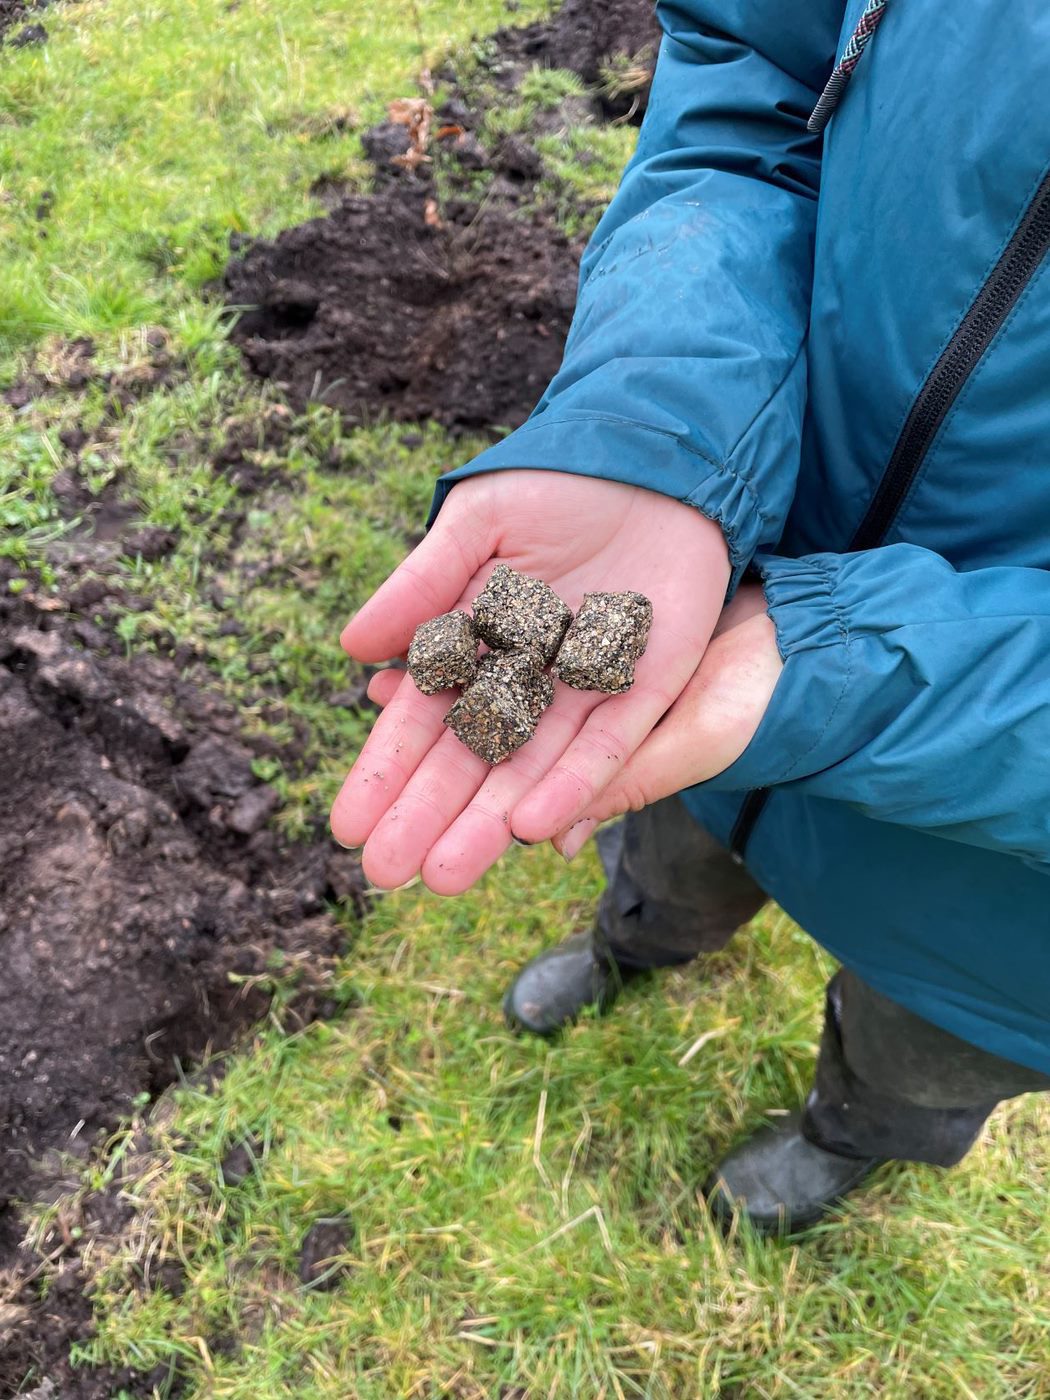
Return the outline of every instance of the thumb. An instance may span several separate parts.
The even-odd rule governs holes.
[[[480,567],[489,559],[492,549],[492,533],[489,515],[473,507],[469,481],[455,487],[427,535],[354,616],[344,629],[341,640],[344,649],[358,661],[374,663],[404,654],[419,623],[455,608]]]
[[[772,696],[782,668],[772,621],[762,612],[714,638],[689,683],[656,728],[590,807],[585,817],[601,821],[647,805],[722,772],[740,757],[754,736]]]

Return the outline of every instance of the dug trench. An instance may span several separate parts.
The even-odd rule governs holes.
[[[10,591],[10,567],[0,578],[0,722],[5,744],[0,854],[0,1393],[85,1399],[179,1393],[177,1376],[72,1368],[68,1352],[91,1331],[90,1279],[80,1259],[91,1236],[123,1228],[119,1189],[78,1196],[77,1220],[60,1219],[36,1252],[22,1242],[26,1213],[62,1196],[112,1127],[207,1055],[234,1045],[269,1009],[280,982],[282,1014],[293,1024],[336,1012],[327,972],[346,947],[329,901],[365,902],[359,866],[320,831],[309,842],[285,842],[274,827],[279,799],[252,771],[263,740],[247,738],[235,709],[176,656],[142,653],[129,658],[114,631],[119,605],[100,620],[95,572],[66,568],[57,588]],[[422,150],[418,129],[388,121],[364,136],[376,169],[374,193],[337,198],[328,215],[235,251],[221,293],[243,311],[234,335],[251,370],[276,382],[294,410],[319,397],[354,422],[436,420],[451,430],[499,431],[522,421],[558,365],[573,306],[581,240],[563,233],[546,199],[551,183],[528,133],[485,145],[485,111],[512,97],[535,63],[577,71],[587,91],[570,99],[572,119],[635,121],[643,109],[656,38],[650,0],[568,0],[551,22],[497,34],[469,80],[442,72],[443,111],[424,105],[433,135]],[[118,499],[87,504],[111,554],[173,547],[144,533],[133,507]],[[253,471],[235,443],[215,461],[218,472]],[[80,511],[74,433],[64,488]],[[16,392],[17,407],[45,389],[30,374]],[[549,133],[567,114],[545,112],[537,118]],[[625,81],[609,85],[611,60]]]

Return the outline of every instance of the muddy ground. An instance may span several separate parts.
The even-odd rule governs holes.
[[[0,914],[0,1174],[5,1200],[41,1200],[68,1183],[69,1159],[80,1159],[108,1128],[205,1054],[229,1045],[268,1009],[275,959],[298,981],[290,1013],[294,1024],[332,1011],[325,972],[345,941],[325,902],[337,896],[364,899],[358,863],[321,836],[311,844],[285,844],[272,829],[277,795],[252,774],[253,745],[242,739],[237,715],[222,700],[184,680],[171,659],[115,655],[110,636],[87,617],[105,580],[87,580],[60,601],[30,593],[0,599],[0,728],[5,756],[0,825],[0,867],[5,871]],[[110,1395],[98,1378],[73,1387],[54,1345],[66,1339],[64,1321],[49,1302],[28,1308],[0,1360],[0,1393],[9,1394],[35,1364],[63,1384],[62,1395]],[[0,1260],[15,1265],[21,1223],[10,1208],[0,1210]]]
[[[430,136],[414,153],[408,125],[387,122],[365,134],[364,146],[376,165],[376,192],[344,199],[327,215],[250,246],[226,271],[223,291],[230,305],[247,308],[234,333],[253,372],[278,382],[294,403],[323,400],[353,421],[434,419],[449,428],[472,430],[520,425],[559,366],[575,299],[581,241],[570,242],[543,203],[544,162],[528,135],[508,137],[492,148],[477,138],[488,107],[512,96],[532,64],[572,69],[590,86],[586,96],[567,98],[568,111],[541,114],[548,131],[579,118],[625,120],[642,116],[656,47],[656,27],[651,0],[568,0],[552,22],[501,31],[473,74],[461,84],[451,68],[435,75],[453,94],[429,116]],[[602,78],[616,54],[623,60],[615,80]]]
[[[48,33],[42,19],[52,0],[0,0],[0,41],[15,47],[23,47],[46,42]]]
[[[245,736],[233,709],[185,670],[187,656],[127,656],[113,629],[122,609],[142,605],[122,592],[118,557],[125,552],[160,557],[175,545],[166,531],[144,529],[117,489],[92,501],[76,470],[84,436],[74,429],[64,437],[70,463],[55,485],[70,514],[85,513],[91,527],[62,552],[57,591],[8,592],[12,569],[0,570],[0,729],[4,745],[0,837],[0,1394],[90,1400],[178,1391],[169,1376],[71,1371],[68,1347],[91,1329],[75,1235],[67,1232],[47,1262],[18,1247],[23,1228],[16,1203],[56,1200],[103,1134],[209,1052],[229,1046],[270,1007],[275,959],[298,980],[287,1016],[304,1020],[333,1012],[325,973],[344,941],[327,901],[364,902],[359,867],[320,831],[310,843],[288,844],[274,830],[277,796],[253,775],[252,760],[274,754]],[[486,150],[474,136],[483,115],[476,93],[445,72],[446,111],[435,113],[430,161],[405,168],[408,129],[383,123],[364,142],[377,167],[375,193],[338,198],[330,215],[238,250],[226,274],[224,296],[246,311],[236,332],[249,366],[280,384],[293,406],[321,396],[353,422],[389,417],[494,432],[522,421],[558,365],[573,305],[579,252],[541,205],[542,160],[524,136]],[[591,87],[584,103],[596,119],[635,120],[643,109],[655,39],[651,0],[569,0],[552,23],[501,32],[488,54],[485,92],[512,92],[531,63],[574,68]],[[133,381],[110,383],[115,408],[177,376],[160,333]],[[116,1197],[89,1198],[77,1223],[86,1236],[120,1222]],[[244,443],[234,439],[215,460],[251,496],[254,468]],[[73,389],[93,376],[91,342],[69,345],[60,385]],[[16,410],[55,386],[32,370],[4,396]],[[624,55],[625,88],[603,79],[609,54]],[[479,168],[491,175],[483,205],[469,196]],[[0,32],[28,7],[0,0]]]
[[[384,415],[410,422],[430,418],[452,428],[477,429],[522,422],[557,369],[575,297],[577,259],[565,236],[549,225],[517,223],[500,211],[480,214],[464,205],[435,228],[424,222],[433,191],[426,181],[410,177],[373,196],[349,197],[330,215],[281,234],[273,244],[259,244],[227,272],[227,288],[232,302],[261,305],[241,318],[238,332],[248,363],[257,374],[277,380],[293,400],[321,399],[358,423]]]

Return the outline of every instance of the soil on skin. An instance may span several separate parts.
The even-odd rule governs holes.
[[[133,661],[82,645],[77,634],[105,642],[95,627],[24,594],[15,599],[0,592],[0,732],[5,756],[0,809],[0,864],[5,880],[0,916],[0,1263],[13,1266],[21,1228],[9,1201],[42,1198],[63,1154],[80,1155],[142,1095],[154,1095],[207,1049],[222,1049],[267,1011],[267,977],[276,955],[300,965],[306,982],[297,1009],[303,1020],[326,1009],[323,970],[342,940],[324,905],[330,895],[363,897],[358,864],[326,841],[287,847],[268,825],[277,796],[252,775],[252,751],[239,736],[236,716],[224,703],[184,682],[168,659],[139,657]],[[0,1394],[10,1394],[27,1373],[60,1382],[65,1397],[108,1397],[110,1379],[66,1372],[68,1341],[85,1319],[84,1307],[69,1320],[69,1299],[35,1301],[29,1289],[28,1314],[0,1352]]]
[[[481,113],[455,85],[455,73],[442,71],[454,93],[436,115],[435,128],[460,134],[431,142],[430,161],[412,174],[393,163],[407,149],[407,130],[386,122],[365,135],[365,149],[377,165],[377,193],[345,199],[326,215],[251,246],[225,270],[224,293],[229,305],[252,308],[240,317],[234,334],[252,371],[277,382],[295,403],[321,399],[355,421],[432,419],[452,429],[475,430],[517,427],[528,415],[559,366],[574,305],[581,247],[570,243],[549,217],[520,215],[544,174],[543,161],[525,138],[507,138],[496,151],[487,151],[474,135]],[[598,6],[591,0],[569,0],[553,21],[499,33],[486,69],[497,90],[512,91],[533,63],[572,68],[596,89],[590,97],[568,99],[582,113],[600,118],[615,108],[642,109],[658,32],[651,0],[617,0]],[[617,54],[632,62],[638,85],[618,98],[602,96],[601,76],[606,60]],[[469,177],[483,171],[492,178],[482,205],[469,197]],[[436,165],[445,173],[443,200],[428,172]],[[447,198],[459,186],[465,197]]]

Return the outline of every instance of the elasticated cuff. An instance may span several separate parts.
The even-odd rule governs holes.
[[[785,665],[763,720],[749,746],[733,765],[700,787],[715,791],[741,792],[773,786],[812,774],[842,758],[842,740],[836,733],[835,719],[846,704],[853,674],[851,640],[846,620],[836,598],[836,565],[828,555],[803,560],[760,555],[755,562],[766,596],[768,613],[775,625],[778,646]]]
[[[690,505],[720,526],[727,541],[733,572],[731,594],[768,529],[751,483],[729,466],[708,457],[670,433],[614,416],[580,412],[576,414],[540,414],[467,464],[439,478],[428,520],[429,529],[454,483],[482,472],[511,469],[553,470],[619,482],[656,491]]]

